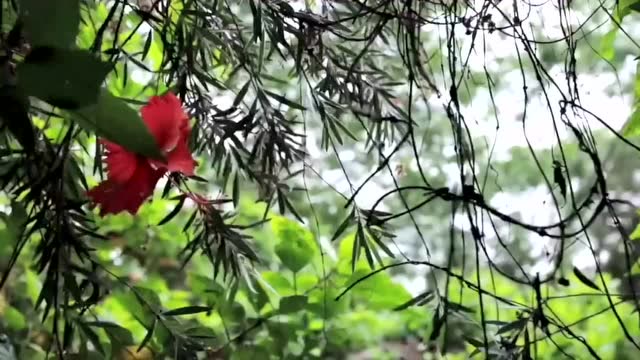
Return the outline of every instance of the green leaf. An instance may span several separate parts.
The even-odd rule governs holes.
[[[624,126],[622,132],[624,137],[637,137],[640,133],[640,110],[637,105],[635,105],[632,114],[627,122]]]
[[[19,88],[12,86],[4,86],[0,91],[0,119],[8,128],[16,139],[27,153],[31,153],[35,145],[35,130],[28,114],[29,100],[21,93]]]
[[[161,159],[162,155],[153,137],[144,123],[136,111],[121,100],[116,98],[107,91],[103,91],[100,96],[97,104],[71,113],[71,117],[82,127],[86,130],[92,131],[108,140],[118,144],[131,151],[147,157]]]
[[[525,327],[529,320],[529,318],[522,318],[507,324],[499,328],[496,334],[497,335],[515,330],[520,331],[525,328]]]
[[[274,99],[283,104],[295,109],[300,110],[306,110],[306,108],[302,105],[290,100],[283,96],[272,92],[265,89],[265,93]]]
[[[105,353],[101,343],[98,336],[93,330],[93,329],[82,322],[78,323],[80,329],[87,339],[100,354],[104,355]]]
[[[284,297],[280,299],[279,308],[279,312],[282,314],[287,314],[297,312],[304,309],[307,306],[308,300],[307,296],[303,295],[294,295],[292,296]]]
[[[284,266],[293,272],[296,273],[310,263],[317,250],[315,241],[313,235],[306,229],[299,224],[293,221],[283,217],[274,217],[271,221],[272,228],[277,237],[279,242],[275,248],[276,254],[282,262]]]
[[[216,333],[209,327],[203,326],[198,325],[198,326],[188,328],[184,330],[183,334],[186,336],[203,345],[214,346],[219,346]]]
[[[11,205],[11,214],[0,213],[0,220],[5,223],[5,228],[0,230],[0,239],[1,237],[7,246],[0,248],[0,256],[10,256],[13,247],[20,239],[23,234],[28,218],[26,211],[20,202],[13,201]]]
[[[362,278],[370,274],[369,270],[361,268],[354,273],[346,280],[345,284],[351,285],[357,282],[357,285],[350,290],[352,296],[358,300],[366,303],[369,309],[378,310],[389,310],[397,308],[406,303],[412,298],[411,294],[400,284],[395,282],[387,272],[379,272],[363,280]]]
[[[91,322],[85,322],[84,324],[88,326],[97,327],[102,328],[111,341],[112,351],[117,350],[128,345],[132,345],[134,343],[133,336],[129,330],[122,327],[117,324],[111,322],[99,321],[95,321]]]
[[[33,50],[17,68],[18,84],[25,92],[25,94],[36,97],[54,106],[64,109],[75,109],[94,104],[98,101],[101,86],[106,76],[112,70],[112,65],[98,59],[87,51],[75,49],[64,49],[48,47],[38,47]]]
[[[22,330],[27,326],[25,317],[19,310],[14,307],[9,307],[4,310],[3,315],[3,320],[9,330],[10,329],[16,331]]]
[[[20,0],[21,15],[28,40],[33,47],[38,46],[54,46],[67,48],[75,44],[75,40],[79,30],[80,19],[79,0],[58,0],[54,1],[32,0]]]
[[[136,297],[142,306],[148,308],[153,311],[156,312],[160,311],[161,307],[161,302],[159,298],[157,293],[147,288],[139,287],[134,287],[133,290]]]
[[[597,285],[591,280],[584,275],[578,268],[574,266],[573,269],[574,274],[578,279],[581,282],[585,285],[595,290],[600,291],[601,291]]]
[[[175,217],[180,211],[182,208],[184,204],[186,197],[187,196],[183,195],[179,197],[178,202],[172,211],[167,214],[158,224],[158,226],[161,226],[165,224]]]
[[[140,344],[137,349],[137,352],[140,352],[151,339],[153,335],[157,321],[155,318],[147,332],[147,333]]]
[[[214,331],[210,328],[203,326],[197,326],[185,330],[184,334],[192,338],[205,339],[211,339],[216,338],[216,335]]]
[[[640,223],[639,226],[638,224],[630,235],[629,238],[632,240],[636,240],[640,239]]]
[[[432,300],[434,296],[432,291],[427,291],[423,293],[422,293],[417,296],[394,308],[393,311],[401,311],[413,306],[420,306],[425,304]]]
[[[164,316],[169,316],[186,315],[200,313],[209,311],[213,308],[205,306],[204,306],[188,306],[180,308],[179,308],[167,311],[162,313]]]

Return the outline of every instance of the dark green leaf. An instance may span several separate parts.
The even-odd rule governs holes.
[[[146,344],[150,341],[153,335],[157,321],[158,320],[154,318],[154,320],[149,328],[147,333],[139,346],[137,350],[137,352],[140,352],[142,348],[144,348]]]
[[[294,295],[290,296],[284,297],[280,299],[279,308],[279,312],[282,314],[287,314],[296,312],[302,310],[307,306],[308,300],[307,296],[303,295]]]
[[[192,338],[205,339],[212,339],[216,338],[216,334],[213,331],[213,330],[207,327],[202,326],[198,326],[192,328],[186,329],[185,334],[186,335]]]
[[[465,336],[464,337],[465,341],[466,341],[473,346],[477,348],[483,349],[484,347],[484,342],[480,340],[471,337]]]
[[[112,351],[123,348],[125,346],[134,344],[133,336],[130,331],[114,323],[109,322],[97,321],[92,322],[85,322],[84,324],[88,326],[99,327],[103,329],[109,338],[112,346]]]
[[[236,107],[241,103],[245,96],[251,83],[251,80],[248,80],[240,90],[237,94],[235,98],[233,103],[233,107]]]
[[[142,54],[142,60],[146,60],[145,59],[148,54],[150,47],[152,43],[153,37],[153,32],[151,29],[147,35],[143,49]]]
[[[574,266],[573,268],[573,272],[580,282],[581,282],[585,285],[595,290],[600,291],[601,291],[597,285],[583,274],[578,268]]]
[[[297,103],[292,101],[281,95],[272,92],[265,89],[265,93],[279,102],[288,106],[295,109],[302,110],[306,110],[306,108],[300,104]]]
[[[105,354],[104,350],[97,334],[90,327],[85,324],[81,322],[80,321],[79,326],[82,332],[87,338],[98,352],[103,355]]]
[[[143,307],[149,308],[153,311],[156,312],[160,311],[161,303],[157,293],[149,289],[140,287],[134,287],[133,290],[135,296]]]
[[[449,311],[458,312],[474,313],[474,310],[468,307],[461,304],[451,302],[447,302],[447,306]]]
[[[261,8],[259,8],[260,3],[258,0],[258,6],[253,0],[249,0],[250,7],[253,19],[253,36],[256,40],[258,39],[262,39],[263,34],[261,16]]]
[[[63,109],[74,110],[86,106],[94,104],[98,101],[101,86],[106,76],[112,70],[112,65],[101,61],[86,51],[75,49],[63,49],[47,47],[40,47],[34,49],[17,68],[18,76],[18,86],[24,90],[25,94],[36,97],[52,105]]]
[[[432,330],[429,337],[429,341],[433,341],[437,339],[439,336],[446,319],[446,315],[441,316],[437,308],[432,317]]]
[[[342,233],[346,230],[353,220],[353,217],[355,209],[351,209],[353,210],[349,213],[338,227],[331,240],[332,242],[339,238]]]
[[[144,123],[136,111],[130,107],[123,101],[116,98],[107,91],[103,91],[96,105],[90,106],[71,113],[72,118],[81,126],[86,130],[93,131],[98,135],[122,146],[129,150],[151,158],[161,159],[162,156],[154,139]]]
[[[158,226],[164,225],[172,219],[179,213],[183,206],[185,202],[186,197],[185,195],[181,195],[178,202],[172,211],[163,218],[158,224]]]
[[[28,114],[29,102],[19,91],[18,87],[8,86],[4,86],[0,91],[0,119],[8,128],[16,139],[27,153],[32,153],[35,145],[35,130]]]
[[[422,305],[429,301],[433,296],[433,295],[431,291],[427,291],[423,293],[400,305],[394,308],[393,311],[399,311],[403,310],[412,306]]]
[[[31,0],[20,0],[21,15],[28,40],[33,47],[40,46],[54,46],[63,48],[67,48],[73,46],[79,29],[80,19],[80,0],[59,0],[53,1]]]
[[[203,306],[187,306],[185,307],[179,308],[163,312],[162,315],[167,316],[171,316],[186,315],[199,313],[206,312],[212,310],[212,308],[211,307]]]
[[[525,327],[529,320],[529,318],[522,318],[507,324],[498,329],[496,333],[497,335],[515,330],[520,331]]]

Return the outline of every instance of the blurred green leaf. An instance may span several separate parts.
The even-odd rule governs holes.
[[[295,273],[303,269],[306,265],[310,263],[317,250],[316,244],[312,233],[299,224],[286,218],[278,216],[274,216],[271,220],[272,229],[278,238],[278,243],[275,248],[275,252],[285,267]]]
[[[2,314],[3,320],[9,330],[10,329],[16,331],[22,330],[27,326],[25,317],[19,310],[14,307],[7,307]],[[2,359],[1,355],[0,359]]]
[[[307,305],[308,301],[308,297],[304,295],[292,295],[294,296],[289,296],[281,298],[279,305],[279,312],[283,314],[287,314],[297,312],[303,310]]]
[[[194,314],[211,311],[212,307],[200,306],[185,306],[187,307],[178,308],[163,312],[162,315],[167,316],[172,316],[187,315]]]
[[[25,227],[28,219],[28,216],[24,208],[20,202],[13,201],[11,205],[11,212],[9,215],[0,212],[0,218],[4,223],[5,227],[0,230],[0,236],[5,244],[10,246],[4,246],[0,248],[0,255],[8,256],[13,251],[13,247],[18,241],[24,232]]]
[[[601,291],[599,287],[591,280],[582,273],[578,268],[574,266],[573,269],[574,274],[578,279],[581,282],[585,285],[595,290],[600,291]]]
[[[361,281],[359,281],[371,272],[365,269],[361,269],[354,272],[345,284],[352,284],[358,281],[358,284],[350,290],[353,296],[369,304],[371,309],[387,310],[391,310],[404,304],[412,298],[411,294],[401,285],[393,281],[389,274],[385,272],[379,272]]]
[[[632,240],[636,240],[640,239],[640,224],[638,225],[637,225],[633,231],[629,236],[630,239]]]
[[[54,46],[64,48],[74,45],[79,28],[80,20],[80,0],[59,0],[53,1],[31,0],[20,0],[21,16],[24,23],[24,29],[29,42],[33,47],[38,46]]]
[[[266,288],[265,291],[268,295],[269,294],[273,293],[272,289],[274,289],[279,295],[283,296],[292,295],[294,292],[293,286],[291,283],[283,274],[275,272],[262,272],[261,275],[271,289]]]
[[[130,107],[123,101],[114,97],[110,93],[102,91],[97,104],[75,111],[71,114],[73,119],[86,130],[93,131],[98,135],[118,144],[131,151],[152,158],[161,159],[162,155],[154,139],[137,112]]]
[[[91,322],[84,322],[88,326],[102,328],[105,332],[109,338],[111,343],[112,348],[111,349],[112,353],[116,352],[124,347],[134,344],[133,336],[129,330],[122,327],[116,323],[100,321],[95,321]]]
[[[505,333],[516,330],[518,332],[525,328],[529,320],[529,318],[524,317],[522,318],[507,324],[501,327],[497,330],[496,335],[502,334]]]
[[[94,104],[98,101],[101,86],[107,74],[111,71],[112,65],[108,63],[103,62],[87,51],[75,49],[65,49],[46,47],[39,47],[32,50],[22,63],[17,67],[18,77],[18,86],[24,90],[25,94],[36,97],[54,106],[64,109],[77,109]]]
[[[5,124],[27,153],[31,153],[34,149],[35,143],[35,130],[28,113],[29,105],[29,99],[24,96],[18,87],[12,86],[3,86],[0,90],[0,120]]]

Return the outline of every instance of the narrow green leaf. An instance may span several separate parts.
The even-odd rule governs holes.
[[[153,41],[153,30],[151,30],[147,35],[144,46],[142,52],[142,60],[144,61],[147,56],[151,45]]]
[[[473,346],[477,348],[482,349],[484,348],[484,342],[478,339],[472,338],[473,337],[464,336],[465,341],[466,341]]]
[[[245,96],[251,83],[251,80],[248,80],[243,86],[237,94],[233,102],[233,107],[236,107],[241,103]]]
[[[458,303],[448,302],[447,301],[447,306],[449,311],[458,312],[474,313],[474,310],[468,307]]]
[[[186,315],[200,313],[210,311],[213,309],[211,307],[203,306],[187,306],[185,307],[179,308],[163,312],[162,314],[166,316],[171,316]]]
[[[580,282],[581,282],[585,285],[595,290],[600,291],[601,291],[597,285],[583,274],[578,268],[574,266],[573,268],[573,272]]]
[[[189,337],[199,339],[215,339],[216,337],[215,331],[214,333],[212,329],[202,326],[196,326],[198,327],[194,327],[187,329],[186,328],[185,334]]]
[[[352,209],[350,213],[349,213],[338,227],[331,239],[331,243],[332,242],[339,238],[342,234],[348,227],[351,223],[353,219],[354,211],[356,210]]]
[[[240,199],[240,186],[239,179],[240,175],[236,172],[233,179],[232,192],[232,196],[233,204],[237,209]]]
[[[398,306],[393,309],[393,311],[400,311],[408,308],[414,306],[422,305],[429,301],[429,300],[433,298],[433,295],[432,291],[427,291],[423,293]]]
[[[177,215],[180,211],[185,203],[186,195],[181,195],[178,202],[172,211],[163,218],[158,224],[158,226],[161,226],[167,223]]]
[[[300,104],[290,100],[283,96],[272,92],[267,90],[264,90],[265,93],[271,97],[279,102],[288,106],[295,109],[302,110],[306,110],[306,108]]]
[[[522,318],[507,324],[498,329],[497,333],[496,331],[496,335],[497,335],[515,330],[520,331],[525,327],[529,320],[529,318]]]
[[[155,317],[154,320],[151,325],[147,333],[139,346],[137,350],[137,352],[140,352],[151,339],[153,335],[157,321],[157,320]]]
[[[78,322],[79,326],[82,332],[91,343],[96,350],[101,354],[104,355],[105,353],[101,343],[97,334],[90,327],[85,324],[81,322]]]

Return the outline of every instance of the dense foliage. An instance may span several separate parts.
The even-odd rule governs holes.
[[[573,358],[633,359],[640,349],[637,283],[640,231],[635,192],[637,185],[640,81],[633,76],[639,47],[635,41],[640,0],[544,1],[539,4],[517,1],[283,0],[0,0],[0,184],[0,359],[295,359],[377,359],[468,358],[534,359]],[[628,114],[611,104],[618,97],[633,98]]]

